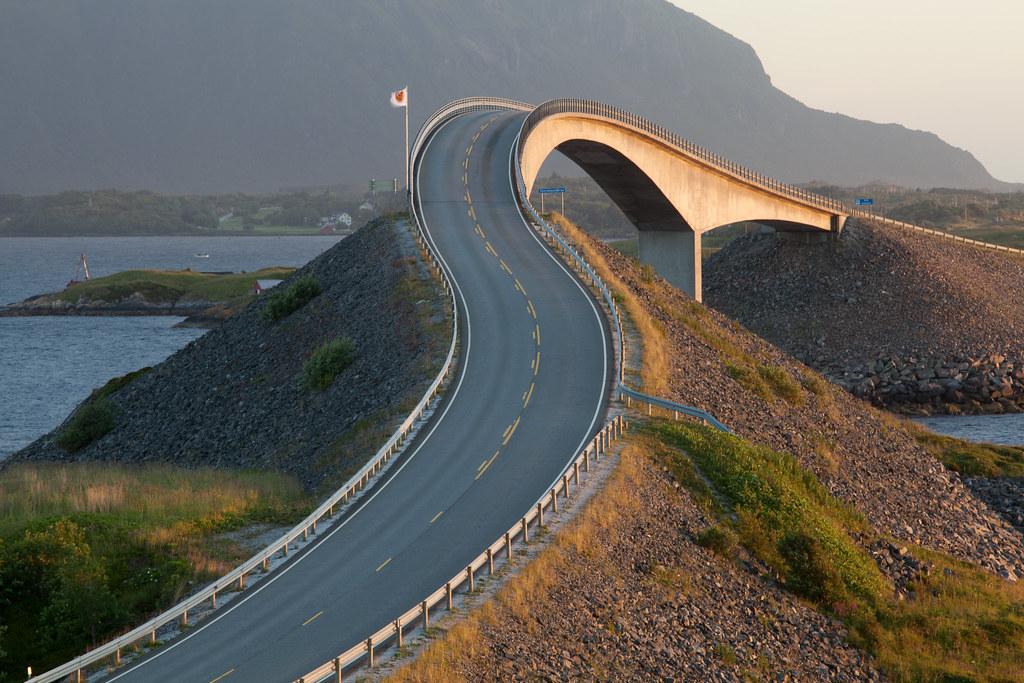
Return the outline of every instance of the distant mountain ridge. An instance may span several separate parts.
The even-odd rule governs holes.
[[[642,114],[717,152],[788,182],[824,181],[848,186],[880,181],[914,187],[936,186],[1004,189],[970,153],[947,145],[935,135],[813,110],[773,87],[752,47],[663,0],[563,0],[557,4],[538,0],[293,0],[106,0],[102,2],[7,0],[0,25],[0,193],[44,193],[67,189],[144,188],[170,192],[262,191],[391,177],[402,174],[401,112],[388,108],[387,91],[409,84],[413,128],[445,101],[471,95],[495,95],[535,102],[562,96],[595,98]]]

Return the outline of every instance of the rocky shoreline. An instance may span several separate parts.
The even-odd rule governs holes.
[[[850,219],[839,241],[799,244],[770,233],[740,237],[708,260],[704,269],[705,301],[825,375],[828,379],[880,407],[911,415],[978,413],[993,414],[1024,412],[1024,259],[858,219]]]
[[[880,354],[874,362],[827,368],[822,372],[828,379],[876,405],[907,414],[921,415],[940,414],[999,414],[1024,412],[1024,362],[1010,359],[1000,354],[987,354],[979,358],[960,356],[942,359]]]

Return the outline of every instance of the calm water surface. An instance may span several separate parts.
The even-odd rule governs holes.
[[[1024,414],[1013,414],[1009,415],[947,416],[924,418],[915,420],[938,433],[971,441],[1017,446],[1024,446]]]
[[[0,460],[58,425],[77,403],[112,377],[159,362],[204,332],[196,329],[172,329],[181,318],[161,317],[33,317],[25,318],[0,318]],[[300,266],[333,245],[339,237],[283,237],[0,238],[0,306],[38,294],[59,290],[74,276],[79,254],[86,253],[93,277],[136,268],[185,269],[208,271],[250,271],[269,266]],[[195,253],[208,253],[210,258],[195,258]]]

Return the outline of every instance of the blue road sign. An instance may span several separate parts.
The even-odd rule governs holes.
[[[857,198],[854,203],[859,206],[867,206],[874,205],[874,198]]]
[[[565,187],[546,187],[544,188],[539,188],[538,191],[541,194],[559,194],[567,192]]]

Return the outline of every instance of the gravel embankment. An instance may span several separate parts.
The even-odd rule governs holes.
[[[107,461],[131,463],[166,462],[188,467],[257,468],[293,473],[310,488],[333,482],[359,467],[397,416],[405,417],[435,375],[448,349],[450,329],[441,291],[420,262],[408,228],[380,220],[361,229],[299,270],[293,277],[314,275],[323,292],[302,308],[275,324],[260,318],[267,294],[110,397],[117,410],[115,429],[72,456],[55,446],[56,430],[12,456],[9,460]],[[351,337],[356,349],[355,361],[323,393],[302,388],[302,367],[314,348],[337,337]]]
[[[723,356],[687,326],[685,310],[693,301],[659,279],[649,285],[636,262],[603,245],[596,244],[615,271],[640,297],[646,308],[665,328],[672,359],[668,398],[709,411],[745,438],[793,453],[803,465],[813,471],[834,496],[860,510],[878,531],[902,542],[916,542],[978,564],[999,575],[1013,579],[1024,576],[1024,537],[965,486],[960,478],[927,453],[895,419],[840,390],[829,390],[821,395],[802,389],[802,403],[795,405],[780,399],[766,401],[729,376]],[[759,363],[781,367],[796,379],[807,374],[807,369],[777,348],[741,328],[717,311],[706,310],[699,323],[720,344],[725,342],[757,359]]]
[[[887,407],[914,413],[969,412],[1018,412],[1024,405],[1024,260],[859,219],[851,219],[838,242],[803,245],[772,235],[752,235],[733,241],[704,265],[704,301],[860,396]]]
[[[583,680],[650,681],[863,681],[884,680],[868,657],[845,642],[845,628],[779,589],[771,580],[718,557],[695,543],[696,536],[715,521],[707,517],[686,494],[673,490],[664,474],[647,463],[631,483],[634,504],[597,543],[605,550],[599,557],[574,552],[548,593],[530,596],[529,619],[520,619],[502,610],[499,619],[483,620],[480,641],[485,645],[462,663],[465,681],[579,681]]]

